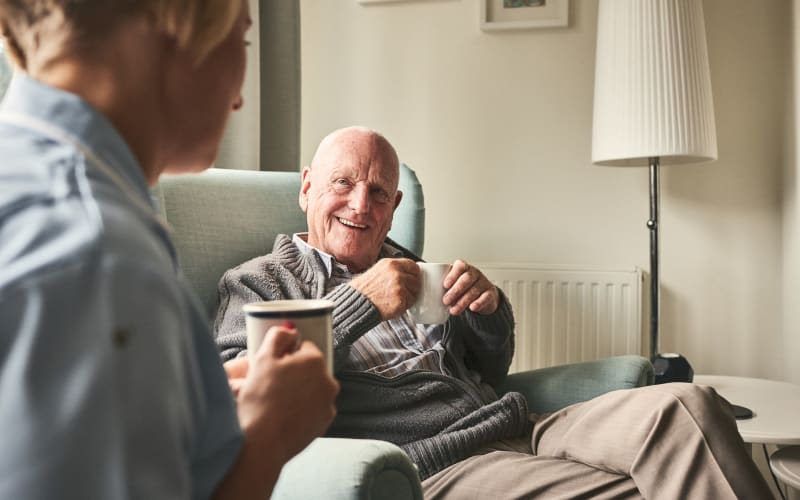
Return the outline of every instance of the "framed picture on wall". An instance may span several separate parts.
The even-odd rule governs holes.
[[[563,27],[568,27],[569,0],[480,0],[481,17],[480,21],[481,29],[485,31],[521,29]]]

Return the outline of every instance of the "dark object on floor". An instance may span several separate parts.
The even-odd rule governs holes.
[[[749,419],[753,417],[753,411],[748,408],[738,405],[732,404],[734,411],[735,418],[738,420],[742,420]]]
[[[681,355],[676,353],[663,353],[655,355],[652,361],[655,375],[655,383],[658,384],[672,382],[692,382],[694,373],[692,368],[687,359]]]

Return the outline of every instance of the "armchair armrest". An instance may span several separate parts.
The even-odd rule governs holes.
[[[654,377],[653,367],[646,358],[635,355],[625,355],[594,361],[556,366],[511,374],[498,389],[499,394],[512,391],[522,393],[527,399],[530,411],[534,413],[545,413],[554,411],[575,403],[587,400],[613,390],[638,387],[652,384]]]
[[[284,466],[272,495],[271,500],[311,500],[315,499],[334,500],[423,500],[417,468],[397,445],[377,440],[333,438],[318,438]]]

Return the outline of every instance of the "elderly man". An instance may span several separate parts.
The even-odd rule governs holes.
[[[526,398],[516,392],[499,397],[493,388],[505,378],[513,352],[513,315],[507,299],[478,269],[456,259],[444,283],[447,292],[443,299],[452,314],[444,325],[415,325],[407,312],[420,288],[418,258],[386,238],[402,194],[398,191],[399,161],[393,146],[379,133],[357,126],[335,131],[322,141],[310,165],[303,169],[299,203],[307,215],[308,233],[277,237],[271,254],[246,262],[225,274],[219,285],[221,304],[214,327],[225,360],[241,355],[246,344],[241,306],[251,301],[324,297],[336,303],[333,316],[335,371],[342,388],[337,403],[338,414],[328,435],[382,439],[399,444],[418,466],[427,498],[530,498],[534,496],[572,498],[588,496],[614,498],[769,498],[769,489],[745,451],[729,407],[713,390],[688,384],[670,384],[608,394],[550,415],[528,415]]]

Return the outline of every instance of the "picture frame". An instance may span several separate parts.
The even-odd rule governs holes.
[[[480,26],[483,31],[510,30],[541,28],[552,28],[567,27],[569,20],[569,0],[480,0]]]

